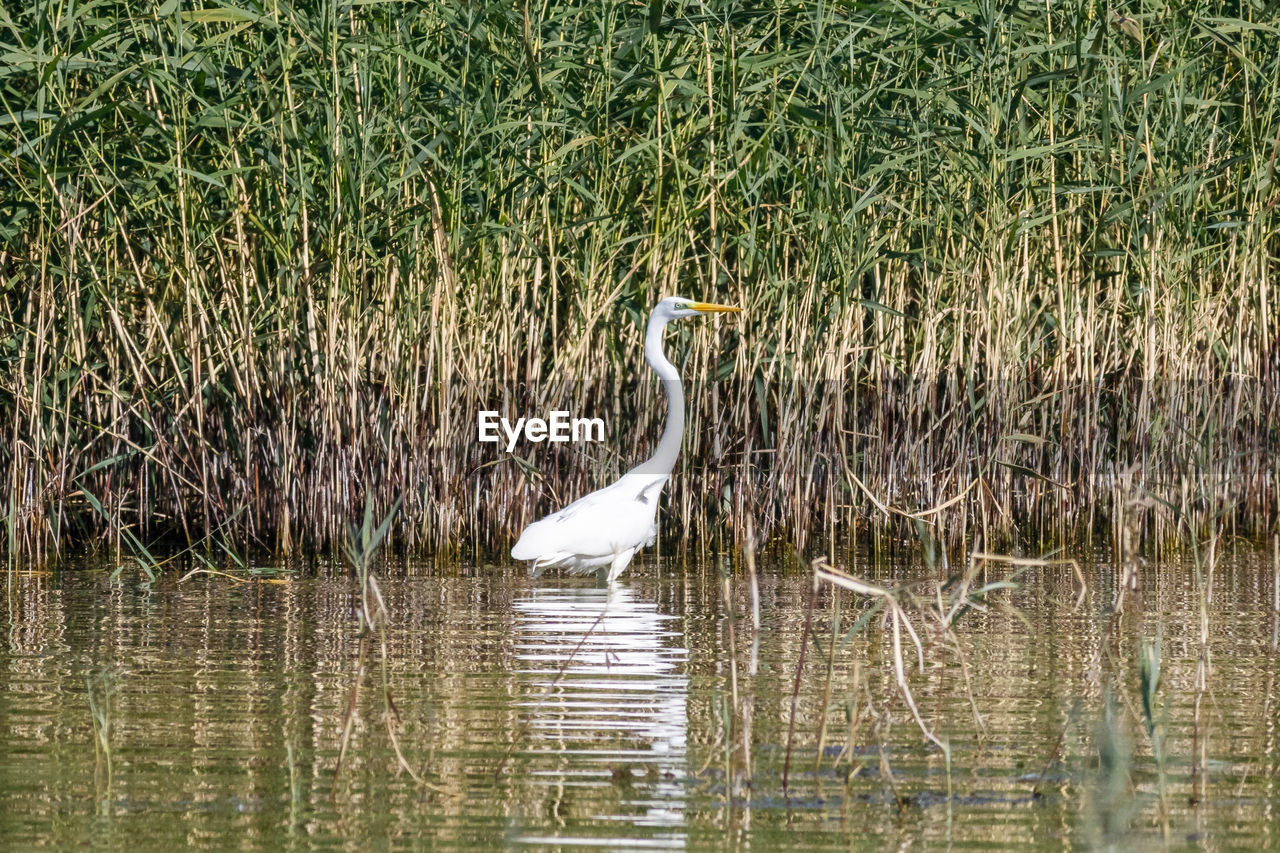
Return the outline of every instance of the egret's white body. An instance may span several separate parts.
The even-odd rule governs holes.
[[[564,508],[526,527],[510,553],[514,559],[531,561],[530,571],[535,577],[547,568],[558,567],[579,575],[607,569],[607,582],[612,583],[626,568],[637,551],[653,543],[657,535],[657,509],[661,493],[678,458],[684,427],[684,395],[679,373],[662,352],[663,331],[671,320],[712,312],[735,311],[740,309],[672,297],[660,301],[652,312],[646,332],[645,359],[662,381],[668,396],[667,422],[654,456],[624,474],[617,482],[584,496]]]

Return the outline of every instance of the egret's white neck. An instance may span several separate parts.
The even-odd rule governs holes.
[[[667,393],[668,409],[665,427],[654,455],[648,460],[632,469],[629,473],[657,475],[669,475],[673,469],[681,448],[685,414],[683,388],[678,370],[666,357],[663,351],[663,335],[670,318],[651,315],[646,332],[645,353],[647,363],[660,378]]]

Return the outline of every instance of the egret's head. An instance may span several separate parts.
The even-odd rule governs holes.
[[[654,311],[654,316],[664,316],[673,319],[696,316],[714,313],[733,312],[740,312],[741,308],[697,301],[681,297],[669,297],[659,302]]]

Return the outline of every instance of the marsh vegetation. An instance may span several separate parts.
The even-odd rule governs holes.
[[[0,9],[0,538],[8,560],[0,672],[0,831],[17,845],[104,846],[401,838],[465,845],[788,843],[847,847],[850,840],[1002,843],[1271,845],[1280,749],[1273,734],[1280,638],[1280,181],[1280,26],[1264,3],[1171,4],[660,3],[89,3],[17,1]],[[648,457],[662,430],[662,391],[641,362],[644,317],[659,297],[676,294],[742,306],[738,318],[673,332],[667,349],[690,385],[686,443],[659,518],[665,539],[612,590],[528,580],[504,556],[523,525]],[[557,411],[604,421],[603,443],[521,445],[511,454],[477,438],[477,412],[512,418]]]
[[[991,849],[1194,845],[1264,849],[1273,846],[1280,752],[1273,722],[1280,697],[1280,614],[1271,608],[1276,583],[1271,554],[1225,544],[1195,582],[1189,562],[1142,568],[1143,606],[1111,612],[1122,576],[1106,563],[1082,562],[1085,589],[1069,564],[1014,567],[986,561],[950,582],[908,554],[897,564],[843,554],[814,573],[760,559],[758,629],[746,576],[726,580],[716,565],[667,559],[639,566],[610,591],[580,582],[531,581],[520,569],[372,560],[377,587],[355,582],[346,567],[277,565],[276,583],[164,572],[152,586],[110,580],[111,563],[76,563],[73,571],[12,573],[3,603],[8,631],[0,652],[0,823],[11,846],[225,848],[229,840],[255,848],[397,842],[442,849],[571,846],[703,848],[729,845],[844,850],[856,845],[951,844]]]
[[[1135,547],[1224,524],[1228,533],[1263,534],[1274,527],[1278,496],[1277,146],[1280,142],[1280,30],[1261,4],[1214,1],[1192,5],[791,4],[258,4],[242,5],[14,3],[0,17],[0,503],[7,552],[42,559],[90,542],[128,550],[167,536],[208,551],[335,549],[370,495],[381,512],[403,500],[389,533],[395,549],[452,554],[498,548],[557,497],[586,492],[647,453],[663,414],[639,357],[643,315],[659,296],[676,292],[743,305],[743,321],[681,335],[674,346],[693,389],[690,432],[667,510],[668,532],[710,545],[739,542],[749,516],[761,539],[859,531],[910,532],[919,511],[940,541],[996,546],[1010,538],[1136,534]],[[501,458],[475,438],[475,411],[565,410],[606,419],[610,441],[589,453],[544,445],[529,459]]]

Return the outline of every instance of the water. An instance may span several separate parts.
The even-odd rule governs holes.
[[[851,594],[817,596],[796,709],[788,787],[783,786],[793,688],[809,600],[809,578],[772,569],[761,578],[763,629],[751,631],[745,581],[736,579],[727,604],[716,567],[646,562],[610,592],[580,580],[528,579],[515,570],[389,565],[379,571],[390,614],[385,677],[394,706],[391,729],[416,780],[400,767],[388,729],[380,644],[370,644],[357,695],[356,586],[347,574],[313,569],[239,584],[220,576],[166,577],[149,588],[95,566],[8,576],[0,666],[0,835],[7,847],[190,848],[435,847],[650,849],[737,847],[819,849],[918,844],[978,847],[1151,846],[1274,847],[1280,803],[1277,627],[1271,563],[1244,546],[1217,566],[1211,597],[1198,595],[1189,566],[1147,568],[1138,606],[1109,617],[1115,580],[1108,566],[1084,566],[1090,584],[1081,601],[1070,569],[1036,568],[1011,595],[960,618],[948,637],[920,622],[924,668],[904,635],[908,683],[924,724],[949,746],[952,763],[925,737],[896,688],[892,640],[879,618],[832,650],[832,626],[846,632],[867,604]],[[1163,668],[1149,736],[1142,702],[1139,650],[1158,636]],[[860,575],[888,585],[929,578],[920,566],[854,565]],[[354,698],[349,747],[335,781],[345,722]],[[1200,645],[1202,599],[1207,617],[1207,658]]]

